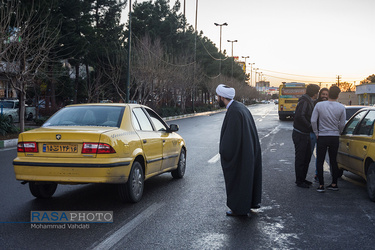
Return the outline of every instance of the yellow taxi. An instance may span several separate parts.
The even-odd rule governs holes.
[[[58,184],[112,183],[118,185],[119,196],[122,201],[137,202],[142,198],[145,179],[170,171],[174,178],[183,178],[186,167],[186,146],[182,137],[176,133],[179,128],[174,124],[168,125],[150,108],[142,105],[134,104],[117,104],[101,103],[99,104],[90,104],[70,105],[60,110],[49,119],[39,128],[21,133],[18,138],[17,155],[13,162],[16,179],[28,183],[31,194],[38,198],[49,198],[54,194]]]
[[[372,201],[375,201],[375,137],[374,132],[375,112],[375,108],[363,108],[353,115],[346,124],[343,132],[340,137],[340,141],[337,159],[339,168],[349,171],[362,177],[367,181],[367,190],[369,197]]]

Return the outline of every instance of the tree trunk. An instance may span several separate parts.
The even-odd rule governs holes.
[[[23,87],[21,87],[19,103],[19,118],[20,132],[24,132],[25,130],[25,95]]]
[[[78,85],[79,77],[79,62],[76,62],[75,67],[76,74],[75,79],[75,85],[74,100],[75,105],[77,102]]]

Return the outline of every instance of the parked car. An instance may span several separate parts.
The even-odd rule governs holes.
[[[184,177],[186,165],[186,146],[183,138],[176,133],[179,129],[177,125],[172,124],[168,126],[153,110],[145,106],[136,104],[120,104],[100,103],[98,104],[90,104],[70,105],[60,110],[49,119],[39,128],[21,133],[18,140],[17,155],[13,162],[16,178],[24,183],[28,181],[31,194],[38,198],[50,198],[54,193],[58,184],[110,183],[118,185],[118,193],[122,201],[138,202],[142,197],[144,185],[144,181],[154,176],[167,172],[171,172],[172,176],[178,179]]]
[[[339,168],[345,170],[349,171],[362,177],[367,181],[367,190],[369,197],[372,201],[375,201],[375,137],[374,133],[375,111],[375,107],[367,107],[360,110],[349,119],[340,138],[338,154],[337,159]]]
[[[11,99],[7,100],[0,100],[0,114],[6,116],[8,116],[11,121],[14,122],[19,122],[19,100],[14,99]],[[33,120],[35,117],[36,112],[35,107],[31,107],[25,104],[25,116],[26,120]]]
[[[350,106],[345,106],[346,112],[346,121],[347,121],[359,110],[363,108],[369,107],[370,106],[356,105],[348,105]]]

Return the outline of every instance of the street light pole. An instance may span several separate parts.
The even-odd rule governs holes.
[[[244,57],[245,63],[244,62],[245,70],[244,68],[245,77],[245,81],[246,79],[246,59],[251,57],[247,56],[242,56],[243,59]]]
[[[222,43],[221,44],[222,38],[222,26],[226,26],[229,24],[225,23],[222,24],[214,23],[215,26],[220,26],[220,54],[221,52],[221,45]]]
[[[221,50],[222,34],[222,26],[226,26],[229,24],[225,23],[222,24],[214,23],[215,26],[220,26],[220,52],[219,50],[220,55],[219,70],[219,74],[221,74]]]
[[[257,70],[259,70],[259,68],[254,68],[255,74],[255,82],[254,87],[256,87],[257,79]]]
[[[234,42],[238,42],[238,40],[227,40],[227,42],[231,42],[232,44],[232,48],[231,46],[232,52],[232,81],[233,79],[233,64],[234,60],[233,55],[233,44]]]
[[[250,67],[251,67],[250,78],[250,86],[252,86],[252,74],[253,76],[252,70],[252,66],[256,63],[249,63]]]
[[[232,59],[233,57],[233,44],[234,42],[238,42],[238,40],[227,40],[227,42],[231,42],[232,44],[232,48],[231,46],[232,52]]]

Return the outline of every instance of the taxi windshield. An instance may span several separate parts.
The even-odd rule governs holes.
[[[64,108],[59,111],[55,114],[42,125],[42,127],[59,126],[95,126],[116,127],[120,127],[122,117],[125,107],[109,106],[99,106],[91,105],[89,106],[73,106]]]

